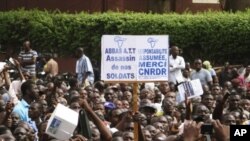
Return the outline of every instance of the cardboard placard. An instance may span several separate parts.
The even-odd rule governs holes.
[[[57,139],[63,140],[67,140],[68,139],[72,136],[75,129],[78,123],[78,121],[79,113],[76,112],[61,104],[58,104],[51,116],[48,122],[46,129],[46,134],[47,134]]]

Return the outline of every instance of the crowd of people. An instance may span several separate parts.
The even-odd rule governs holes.
[[[59,67],[57,63],[50,54],[45,57],[46,64],[43,66],[46,77],[42,79],[36,78],[36,66],[37,52],[31,48],[31,41],[24,41],[23,48],[17,59],[14,59],[12,64],[7,63],[1,71],[0,84],[0,141],[15,141],[46,141],[59,140],[45,133],[46,128],[50,117],[57,105],[59,103],[79,113],[79,121],[74,133],[68,141],[133,141],[136,136],[142,141],[187,141],[206,140],[208,136],[213,140],[221,141],[225,141],[229,140],[229,125],[249,125],[250,115],[250,67],[248,64],[238,68],[232,68],[227,61],[220,72],[216,72],[209,61],[204,61],[200,59],[195,59],[193,63],[185,62],[185,60],[179,53],[179,48],[173,45],[170,50],[169,63],[169,81],[149,83],[140,83],[138,87],[138,111],[133,111],[133,85],[129,83],[106,83],[102,81],[95,81],[93,68],[90,60],[84,53],[84,48],[76,48],[76,54],[77,60],[74,74],[64,77],[59,71]],[[203,91],[202,95],[189,99],[185,94],[185,100],[180,102],[176,100],[178,93],[177,86],[185,81],[189,81],[199,79],[202,85]],[[19,76],[13,80],[10,79],[9,69],[14,68],[18,71]],[[138,130],[138,134],[134,135],[134,130]],[[202,128],[209,124],[208,128]]]

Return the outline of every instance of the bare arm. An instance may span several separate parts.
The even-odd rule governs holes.
[[[185,119],[187,120],[191,120],[192,108],[192,104],[190,100],[188,99],[187,94],[186,92],[185,95],[185,100],[186,110],[186,114]]]
[[[82,84],[86,83],[85,82],[85,81],[90,73],[91,72],[87,72],[83,74]]]
[[[9,101],[10,102],[7,102],[5,109],[5,116],[3,122],[3,124],[6,124],[11,115],[12,112],[14,108],[14,103]]]
[[[212,122],[212,124],[214,128],[215,132],[214,133],[215,137],[217,140],[218,141],[227,141],[229,136],[229,127],[225,126],[222,125],[219,120],[216,120]]]
[[[223,113],[224,106],[229,96],[229,92],[226,92],[226,93],[223,98],[222,101],[217,101],[216,107],[215,108],[212,114],[213,114],[213,119],[216,120],[220,120],[221,122]]]
[[[11,83],[10,77],[8,71],[8,66],[5,66],[3,70],[3,77],[4,75],[5,85],[8,90]]]
[[[89,105],[87,101],[83,99],[81,99],[79,103],[80,103],[81,107],[85,109],[88,115],[90,116],[97,127],[102,135],[103,139],[103,140],[107,141],[111,141],[112,138],[112,134],[111,133],[105,125],[104,125],[102,121],[95,113]]]
[[[18,71],[20,78],[22,81],[26,79],[25,78],[22,72],[20,64],[21,63],[17,62],[19,61],[14,59],[14,62]]]
[[[198,139],[199,139],[200,135],[201,137],[200,132],[200,128],[203,123],[201,122],[197,124],[195,121],[193,121],[184,125],[184,131],[183,133],[184,141],[194,141]]]

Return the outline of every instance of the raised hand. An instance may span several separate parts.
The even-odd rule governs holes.
[[[194,121],[184,124],[184,129],[183,136],[185,141],[194,141],[200,138],[201,136],[200,132],[201,126],[201,125],[204,123],[200,122],[198,124]]]
[[[184,117],[188,120],[191,120],[192,104],[191,102],[188,98],[187,93],[185,93],[185,98],[186,112],[186,117]]]
[[[6,114],[10,115],[12,112],[14,108],[14,103],[10,101],[8,101],[5,108]]]
[[[213,123],[212,124],[215,132],[214,131],[215,138],[219,141],[226,141],[227,139],[228,136],[229,138],[229,127],[227,126],[222,125],[219,120],[215,120],[211,122]]]

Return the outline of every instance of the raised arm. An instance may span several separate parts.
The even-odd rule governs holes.
[[[104,125],[103,121],[97,116],[88,103],[85,99],[81,99],[79,103],[81,106],[81,107],[85,109],[87,113],[91,118],[99,130],[102,135],[101,138],[102,136],[103,140],[107,141],[111,141],[112,137],[112,135],[108,128]]]

